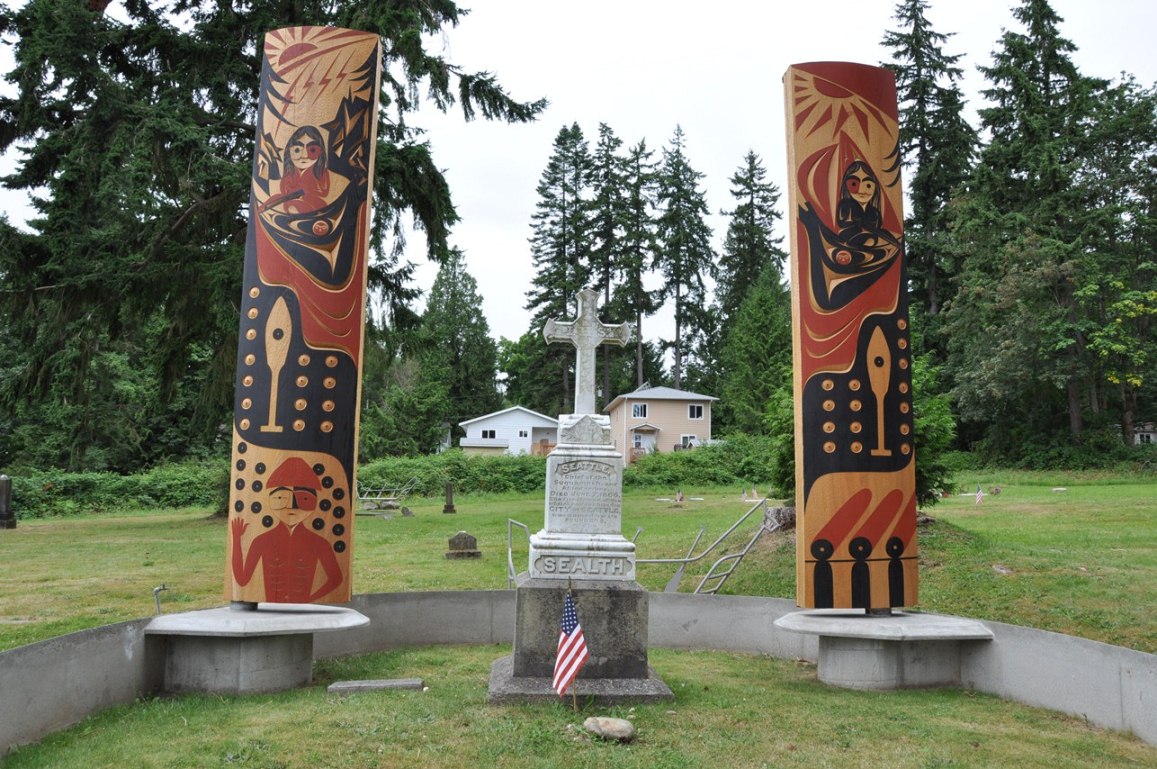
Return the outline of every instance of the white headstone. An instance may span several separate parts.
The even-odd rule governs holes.
[[[622,454],[615,450],[610,435],[609,416],[595,414],[595,351],[601,343],[625,344],[632,337],[630,324],[607,325],[597,319],[597,293],[588,289],[579,293],[579,314],[573,322],[548,321],[543,331],[548,342],[567,341],[576,347],[575,413],[560,416],[559,443],[547,459],[546,499],[543,529],[531,537],[529,574],[532,578],[631,581],[635,580],[635,546],[621,534]]]

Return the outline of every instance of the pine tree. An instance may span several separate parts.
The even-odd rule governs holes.
[[[497,410],[502,402],[497,390],[497,346],[491,337],[475,279],[467,272],[462,253],[457,249],[452,249],[434,281],[422,320],[421,332],[427,343],[421,357],[421,366],[438,368],[447,379],[448,389],[447,419],[454,428],[462,421]]]
[[[962,56],[945,54],[944,46],[952,35],[934,31],[926,16],[929,0],[902,0],[895,8],[894,17],[901,29],[885,33],[883,44],[894,51],[890,67],[896,75],[901,122],[901,150],[909,173],[907,186],[910,208],[905,223],[905,244],[913,314],[932,320],[940,313],[944,299],[952,296],[954,272],[948,241],[948,204],[955,189],[969,176],[978,138],[963,115],[964,101],[959,84],[962,72],[957,64]]]
[[[772,266],[781,273],[788,254],[782,248],[783,237],[775,235],[775,226],[781,215],[778,209],[780,192],[774,183],[765,181],[766,172],[758,155],[749,150],[741,166],[731,178],[731,194],[737,204],[733,210],[721,212],[730,218],[720,258],[715,296],[721,319],[721,337],[725,341],[734,318],[747,295],[768,266]]]
[[[675,389],[682,389],[684,368],[697,341],[710,321],[704,277],[716,278],[715,254],[710,242],[712,232],[706,221],[708,210],[704,193],[699,186],[704,175],[693,169],[685,155],[685,139],[681,128],[677,126],[668,147],[663,150],[663,159],[658,175],[658,198],[660,210],[657,235],[661,245],[656,264],[664,278],[663,295],[674,300],[675,339],[671,342],[674,357],[673,380]]]
[[[591,197],[589,205],[591,243],[589,257],[591,288],[603,294],[601,320],[605,322],[620,322],[611,304],[619,264],[623,261],[623,232],[626,222],[628,198],[626,157],[621,154],[622,142],[606,124],[600,124],[598,142],[591,162]],[[611,385],[613,359],[630,352],[610,345],[602,345],[600,350],[601,364],[601,402],[604,406],[613,396]]]
[[[657,200],[656,166],[652,160],[653,155],[643,140],[629,149],[625,164],[623,185],[625,192],[623,227],[617,264],[618,279],[610,305],[611,316],[633,317],[635,324],[634,366],[635,376],[634,389],[649,381],[656,382],[657,378],[649,377],[642,321],[657,311],[660,305],[658,292],[646,289],[646,279],[658,255],[656,210]]]
[[[779,389],[791,386],[791,301],[778,264],[768,261],[761,273],[749,286],[745,297],[733,316],[719,356],[722,372],[720,376],[718,422],[721,432],[730,429],[753,434],[764,434],[767,429],[765,414],[774,393]]]
[[[463,12],[451,1],[374,0],[350,5],[304,0],[295,2],[203,3],[181,0],[166,4],[125,1],[122,20],[104,14],[106,3],[30,0],[19,7],[0,6],[0,32],[17,39],[10,79],[17,93],[0,98],[0,152],[19,146],[23,155],[16,172],[3,181],[9,189],[28,191],[37,213],[29,236],[0,225],[1,312],[22,353],[18,369],[0,385],[7,406],[47,399],[89,404],[89,419],[124,401],[113,387],[108,394],[85,389],[102,354],[150,348],[148,381],[153,391],[174,398],[193,386],[204,413],[202,440],[210,442],[231,401],[243,249],[263,31],[296,24],[344,26],[381,34],[385,59],[374,196],[374,259],[369,278],[382,303],[405,304],[413,295],[409,265],[398,264],[400,238],[387,239],[411,213],[427,233],[431,257],[445,254],[447,231],[457,218],[447,184],[418,128],[410,123],[422,87],[443,111],[457,103],[466,119],[533,120],[545,103],[521,103],[506,95],[490,73],[470,73],[425,49],[427,36],[458,24]],[[196,431],[191,420],[183,426],[191,439]],[[197,359],[205,350],[214,356],[207,363]],[[84,446],[78,446],[78,466],[83,465]],[[136,420],[137,408],[121,418]]]
[[[1013,12],[1025,32],[1006,31],[990,65],[981,69],[990,83],[985,95],[992,105],[981,110],[982,129],[990,136],[967,188],[955,204],[955,240],[963,259],[957,295],[948,312],[949,349],[957,403],[963,417],[988,424],[988,438],[1014,446],[1023,430],[1051,436],[1053,424],[1067,413],[1070,436],[1079,436],[1085,427],[1086,409],[1099,410],[1095,356],[1089,352],[1088,323],[1077,300],[1088,279],[1100,271],[1089,248],[1089,192],[1080,182],[1080,171],[1091,149],[1088,127],[1097,97],[1107,84],[1081,75],[1069,56],[1075,46],[1059,34],[1060,19],[1045,0],[1026,0]]]
[[[539,198],[532,220],[531,252],[535,271],[525,308],[532,312],[531,331],[538,333],[547,320],[574,317],[574,298],[590,278],[590,208],[591,156],[581,128],[577,122],[561,129],[554,142],[552,152],[537,188]],[[570,402],[570,370],[573,356],[567,355],[560,345],[548,346],[541,364],[554,373],[565,404]]]

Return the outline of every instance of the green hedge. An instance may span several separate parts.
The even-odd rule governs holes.
[[[59,471],[49,471],[13,476],[13,509],[17,518],[33,518],[80,513],[157,508],[174,508],[194,506],[219,506],[223,488],[228,486],[229,468],[227,460],[203,460],[161,466],[140,474],[124,476],[106,472],[71,473]]]
[[[18,519],[119,510],[205,506],[223,513],[228,500],[229,468],[227,460],[201,460],[161,466],[140,474],[125,477],[105,472],[71,473],[52,471],[13,476],[13,506]],[[359,467],[359,485],[399,487],[415,479],[414,496],[441,497],[448,482],[453,482],[456,493],[531,493],[544,491],[546,460],[539,456],[467,456],[457,449],[434,456],[385,458]],[[732,484],[766,490],[772,461],[770,439],[734,435],[728,441],[681,452],[647,455],[624,472],[624,485],[675,490],[682,488]]]

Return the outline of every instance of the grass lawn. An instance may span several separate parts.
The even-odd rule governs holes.
[[[432,767],[489,764],[507,767],[560,765],[645,767],[1018,767],[1157,766],[1157,750],[1126,735],[1102,732],[1072,719],[962,691],[872,693],[843,691],[819,685],[810,665],[741,655],[653,650],[652,663],[677,694],[675,704],[593,712],[633,717],[640,739],[629,747],[589,741],[574,727],[584,718],[565,707],[489,707],[484,704],[489,665],[509,648],[438,648],[395,651],[318,664],[317,686],[271,696],[162,699],[114,709],[0,760],[3,769],[33,767]],[[1157,478],[1009,474],[961,477],[962,488],[1003,486],[976,506],[973,495],[945,499],[920,528],[921,609],[1036,626],[1157,653],[1157,621],[1151,609],[1157,577]],[[201,509],[21,521],[17,529],[0,532],[0,649],[153,612],[153,588],[163,583],[166,612],[221,605],[226,527]],[[410,499],[414,517],[357,518],[355,539],[356,592],[506,588],[506,518],[541,527],[542,496],[456,496],[456,515],[444,515],[441,499]],[[657,492],[629,491],[624,498],[624,533],[630,538],[639,527],[639,558],[681,557],[703,527],[702,550],[748,509],[737,489],[685,489],[688,500],[676,505]],[[794,595],[794,540],[790,532],[766,536],[723,590],[729,594]],[[325,695],[324,684],[337,679],[424,676],[431,691],[374,693],[338,699]],[[460,529],[477,536],[482,560],[446,561],[447,539]],[[640,565],[639,582],[659,591],[674,572],[670,565]],[[515,564],[525,569],[526,535],[515,530]],[[710,558],[686,574],[680,589],[692,590]],[[748,541],[754,520],[734,535],[734,548]]]

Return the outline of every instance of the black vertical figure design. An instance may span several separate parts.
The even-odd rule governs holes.
[[[832,567],[829,561],[834,552],[833,544],[825,539],[817,539],[811,546],[812,555],[816,558],[813,575],[814,597],[814,608],[834,608],[834,580]]]
[[[849,545],[850,556],[856,561],[851,570],[851,584],[852,604],[853,608],[871,609],[871,586],[870,569],[867,560],[871,555],[873,547],[870,541],[864,537],[855,537]]]
[[[891,537],[886,544],[886,551],[890,558],[888,569],[889,591],[890,606],[904,606],[904,572],[903,563],[900,557],[904,549],[904,542],[898,537]]]

